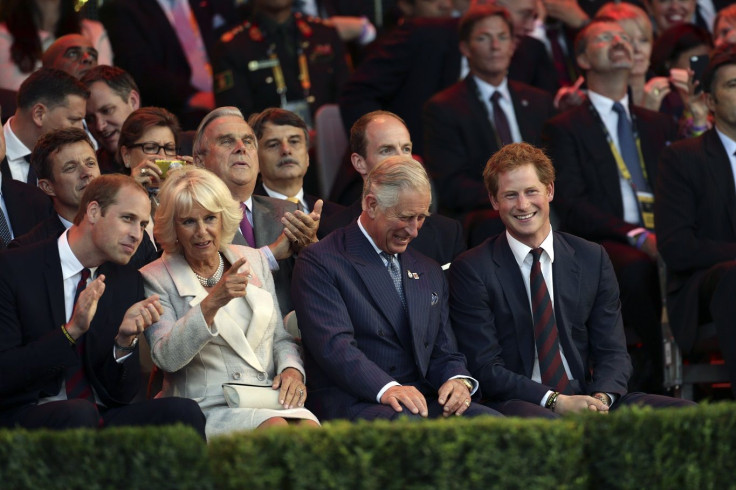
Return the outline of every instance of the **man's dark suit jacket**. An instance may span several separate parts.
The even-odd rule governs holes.
[[[409,248],[421,253],[442,265],[448,264],[466,249],[462,226],[459,221],[437,214],[433,214],[426,219],[417,237],[409,243]],[[345,208],[327,220],[321,223],[317,236],[322,239],[335,230],[349,225],[355,222],[362,212],[361,201],[357,201],[350,206]]]
[[[18,236],[9,244],[8,248],[13,248],[24,247],[35,244],[50,238],[58,238],[66,229],[58,215],[54,212],[24,235]],[[135,253],[129,262],[129,266],[137,270],[158,258],[158,253],[148,235],[148,233],[144,233],[142,240]]]
[[[668,268],[668,302],[669,316],[673,332],[681,348],[686,352],[691,349],[696,338],[700,309],[707,308],[708,299],[702,298],[707,304],[701,304],[698,291],[700,281],[706,271],[718,263],[736,260],[736,191],[734,187],[734,177],[729,158],[714,128],[698,137],[678,142],[663,151],[660,162],[655,202],[656,226],[659,250]]]
[[[17,237],[29,232],[36,224],[55,213],[50,198],[37,188],[28,184],[8,178],[3,177],[0,188],[2,192],[2,197],[8,211],[7,217],[11,224],[14,236]]]
[[[556,170],[555,198],[552,204],[561,222],[560,229],[593,241],[612,240],[628,244],[627,233],[638,226],[625,222],[619,177],[618,168],[600,124],[586,102],[553,118],[544,125],[542,137]],[[653,190],[656,180],[657,164],[660,153],[676,137],[676,128],[670,117],[636,106],[630,106],[631,112],[637,117],[643,155],[650,185]]]
[[[346,207],[325,199],[323,199],[323,206],[320,221],[320,229],[323,222],[342,210]],[[316,201],[322,198],[317,196],[304,193],[304,199],[311,212],[314,208]],[[253,194],[255,195],[268,196],[268,194],[263,186],[262,182],[259,181],[254,189]]]
[[[433,261],[409,249],[399,256],[408,313],[404,310],[387,268],[359,228],[355,223],[335,232],[318,243],[308,247],[301,252],[294,270],[292,294],[305,349],[305,365],[309,390],[308,405],[320,419],[355,418],[364,410],[376,405],[376,395],[390,381],[414,386],[426,395],[435,397],[440,386],[452,376],[467,374],[464,357],[458,353],[451,338],[447,301],[447,285],[440,267]],[[408,279],[409,271],[418,275],[416,279]]]
[[[488,160],[499,148],[494,128],[483,103],[478,97],[478,89],[474,77],[470,75],[462,81],[455,84],[432,97],[423,108],[425,163],[434,180],[437,190],[439,208],[455,213],[464,213],[480,207],[490,207],[489,200],[482,174]],[[530,144],[537,145],[541,142],[541,133],[544,122],[554,114],[553,99],[548,93],[525,84],[509,80],[508,86],[522,139]]]
[[[283,231],[283,225],[281,219],[287,211],[292,212],[297,210],[296,204],[285,200],[271,198],[267,196],[253,195],[252,202],[253,228],[256,248],[269,245],[275,241]],[[273,272],[275,287],[281,313],[284,315],[293,309],[291,299],[291,279],[295,260],[293,256],[279,261],[279,269]],[[238,245],[249,246],[239,229],[231,242]]]
[[[60,327],[65,322],[64,289],[57,240],[51,239],[34,245],[0,253],[0,369],[4,373],[0,378],[0,410],[37,402],[39,398],[56,395],[60,390],[66,368],[75,364],[78,355],[76,349],[70,346]],[[86,336],[83,362],[88,379],[102,402],[109,407],[130,403],[138,391],[140,368],[137,349],[130,357],[120,364],[115,361],[113,354],[113,343],[126,310],[133,304],[144,298],[143,282],[139,273],[128,266],[106,263],[99,267],[98,274],[104,274],[106,287]]]
[[[535,354],[535,342],[530,304],[521,272],[509,245],[506,233],[502,233],[469,250],[455,261],[450,269],[451,321],[461,352],[466,355],[471,373],[479,382],[485,399],[496,401],[518,399],[538,404],[551,388],[531,380]],[[590,394],[597,391],[622,395],[626,393],[631,364],[627,353],[619,301],[619,290],[610,260],[601,246],[568,234],[555,232],[553,272],[554,307],[560,342],[574,379],[572,383],[575,394]]]
[[[163,106],[181,117],[191,96],[199,90],[190,84],[191,69],[177,34],[157,1],[143,0],[113,0],[104,2],[99,11],[100,18],[106,28],[114,53],[114,63],[131,74],[140,88],[143,105]],[[213,29],[213,19],[217,12],[216,2],[208,1],[190,0],[190,6],[198,25],[206,48],[211,58],[211,49],[220,34]],[[235,21],[227,17],[225,21]]]

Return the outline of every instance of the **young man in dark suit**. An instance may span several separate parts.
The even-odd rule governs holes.
[[[431,197],[429,180],[421,164],[406,155],[388,158],[371,171],[364,184],[363,211],[359,219],[301,252],[294,271],[292,293],[303,341],[310,394],[306,404],[320,419],[393,419],[403,415],[418,417],[495,414],[493,410],[470,403],[477,386],[466,370],[464,358],[455,349],[448,319],[446,282],[439,264],[406,247],[416,237],[428,214]]]
[[[150,202],[145,191],[128,176],[113,175],[95,178],[87,187],[73,226],[58,238],[0,254],[0,368],[4,373],[0,380],[0,426],[66,428],[129,425],[161,425],[181,422],[193,426],[204,438],[204,417],[194,400],[172,398],[131,403],[137,392],[140,379],[137,343],[139,333],[158,320],[162,309],[157,296],[145,298],[141,274],[126,265],[138,246],[150,215]]]
[[[679,346],[686,353],[691,351],[697,338],[699,325],[714,321],[720,348],[730,377],[732,390],[736,395],[736,334],[733,328],[733,322],[736,315],[736,261],[736,192],[734,166],[736,162],[736,119],[733,114],[736,103],[736,50],[733,46],[725,45],[713,54],[703,80],[707,103],[715,118],[715,127],[707,131],[701,136],[678,142],[663,151],[660,161],[656,198],[656,227],[659,249],[668,268],[667,288],[668,296],[667,304],[672,329]]]
[[[507,75],[515,47],[514,28],[511,17],[505,8],[492,6],[470,8],[460,20],[460,50],[468,61],[470,73],[466,78],[432,97],[425,106],[423,115],[425,163],[436,184],[439,208],[455,215],[461,215],[475,209],[489,206],[482,181],[482,172],[487,158],[505,144],[522,141],[537,145],[540,141],[542,125],[554,112],[552,96],[543,91],[523,83],[510,80]]]
[[[505,146],[491,157],[483,174],[490,199],[506,227],[506,232],[489,239],[459,257],[450,270],[450,306],[451,320],[460,350],[466,355],[471,373],[479,381],[486,404],[507,415],[553,418],[566,413],[590,410],[601,412],[626,404],[644,404],[658,407],[691,405],[692,402],[642,393],[626,393],[631,364],[626,348],[617,283],[610,260],[601,246],[568,234],[553,232],[549,218],[549,206],[555,194],[555,171],[548,157],[540,150],[524,142]]]

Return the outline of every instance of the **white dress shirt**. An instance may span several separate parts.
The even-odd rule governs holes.
[[[615,102],[611,99],[589,90],[588,93],[589,100],[600,116],[618,152],[621,156],[621,149],[618,137],[618,114],[612,109]],[[641,224],[638,201],[629,181],[622,176],[619,171],[619,180],[624,212],[624,220],[628,223],[637,225]],[[628,102],[628,94],[623,99],[619,101],[622,105],[630,120],[631,118]]]
[[[290,197],[294,197],[298,199],[301,205],[302,211],[306,213],[310,213],[311,211],[306,202],[304,198],[304,193],[303,188],[300,188],[298,192],[293,196],[288,196],[271,189],[263,182],[263,187],[269,197],[279,199],[286,200]]]
[[[15,116],[11,116],[3,126],[3,130],[6,143],[6,157],[13,179],[26,183],[27,181],[30,164],[24,159],[31,154],[31,150],[26,147],[15,134],[10,126]]]
[[[519,143],[523,141],[519,128],[513,105],[513,101],[508,86],[508,80],[506,77],[498,87],[494,86],[474,76],[474,79],[479,90],[481,99],[485,106],[491,123],[495,128],[493,116],[494,116],[492,104],[490,100],[494,92],[498,91],[501,95],[499,102],[500,107],[504,112],[509,125],[513,142]]]

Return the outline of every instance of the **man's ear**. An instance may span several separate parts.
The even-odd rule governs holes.
[[[575,57],[579,67],[581,68],[583,72],[589,70],[591,67],[587,54],[584,52]]]
[[[363,209],[368,215],[371,219],[375,219],[377,212],[378,206],[378,202],[376,198],[372,193],[368,193],[363,199],[362,204]]]
[[[102,211],[97,201],[92,201],[87,204],[86,218],[89,222],[93,224],[97,222],[102,215]]]
[[[365,158],[360,155],[356,153],[352,153],[350,157],[352,165],[359,174],[364,177],[367,176],[368,172],[366,163]]]
[[[43,124],[43,121],[48,111],[48,109],[44,104],[40,103],[35,103],[37,104],[33,105],[30,112],[31,118],[35,125],[39,128],[41,128]]]
[[[493,194],[489,192],[488,195],[491,203],[494,210],[498,210],[499,208],[498,202]]]
[[[459,48],[461,53],[466,59],[470,58],[470,50],[468,45],[466,41],[461,41],[459,44]]]
[[[37,184],[40,189],[47,195],[51,197],[56,197],[54,186],[50,180],[46,179],[39,179]]]
[[[128,103],[129,105],[134,111],[140,108],[140,97],[139,93],[135,90],[131,90],[130,94],[129,95]]]
[[[550,203],[553,199],[554,195],[554,181],[547,186],[548,203],[549,201]]]

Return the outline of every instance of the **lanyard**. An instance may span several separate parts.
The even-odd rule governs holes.
[[[593,105],[592,102],[588,101],[588,106],[594,117],[598,122],[604,134],[617,165],[619,171],[624,179],[628,181],[632,187],[636,192],[636,188],[632,182],[631,175],[620,153],[616,147],[611,136],[600,115]],[[643,154],[641,148],[641,140],[638,132],[637,119],[633,111],[631,114],[633,135],[635,139],[637,149],[639,164],[641,168],[644,179],[648,181],[648,176],[644,161]]]

